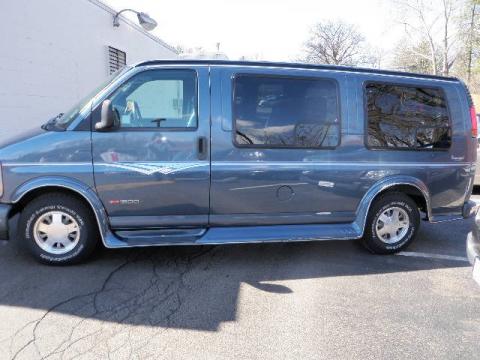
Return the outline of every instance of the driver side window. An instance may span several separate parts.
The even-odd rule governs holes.
[[[197,96],[196,75],[194,71],[186,70],[149,70],[136,75],[120,87],[110,98],[120,121],[120,128],[163,129],[193,129],[197,127]]]

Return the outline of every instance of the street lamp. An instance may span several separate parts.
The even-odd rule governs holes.
[[[134,10],[130,9],[123,9],[115,14],[113,21],[113,25],[114,27],[118,27],[120,26],[119,19],[119,15],[122,13],[127,11],[134,12],[137,16],[139,23],[145,30],[150,31],[154,29],[157,25],[157,22],[147,14],[142,12],[138,12]]]

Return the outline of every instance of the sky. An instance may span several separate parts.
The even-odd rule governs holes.
[[[356,25],[372,47],[391,50],[401,38],[401,27],[396,24],[390,0],[262,0],[245,0],[239,1],[217,0],[178,0],[174,1],[148,0],[102,0],[115,9],[132,8],[138,11],[146,12],[159,23],[152,33],[173,46],[181,45],[187,48],[203,47],[206,51],[215,51],[216,43],[220,43],[220,50],[233,60],[245,56],[251,59],[278,61],[293,61],[301,57],[304,42],[308,39],[310,29],[318,21],[339,19]]]

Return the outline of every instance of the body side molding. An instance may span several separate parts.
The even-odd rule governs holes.
[[[38,178],[32,180],[18,187],[12,197],[12,202],[17,203],[30,192],[39,189],[49,187],[57,187],[72,191],[83,197],[89,204],[95,214],[104,246],[108,248],[122,248],[136,246],[152,246],[171,245],[220,244],[254,242],[300,241],[323,240],[338,240],[357,239],[363,236],[367,215],[373,201],[381,192],[394,186],[401,185],[413,186],[422,193],[427,204],[427,210],[429,217],[431,213],[429,193],[424,183],[419,179],[408,176],[394,176],[381,180],[369,189],[362,199],[357,210],[356,220],[349,224],[326,224],[266,226],[212,228],[208,229],[196,239],[185,239],[185,243],[178,239],[172,239],[167,236],[162,236],[161,240],[147,244],[130,243],[121,239],[110,230],[108,217],[102,203],[93,189],[76,180],[66,177],[55,176]],[[278,236],[279,228],[285,230],[290,236]]]

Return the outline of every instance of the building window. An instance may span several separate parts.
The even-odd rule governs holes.
[[[428,88],[413,86],[394,85],[382,83],[367,83],[366,88],[368,125],[367,144],[369,148],[386,148],[416,150],[435,150],[448,149],[451,144],[451,130],[446,100],[443,91],[437,88]]]
[[[240,75],[235,78],[234,91],[234,114],[235,134],[234,141],[238,146],[253,147],[278,148],[284,147],[293,148],[330,148],[338,145],[340,137],[340,128],[337,85],[334,81],[325,79]]]
[[[118,49],[109,46],[108,48],[109,66],[109,73],[112,74],[123,68],[126,64],[126,53]]]

